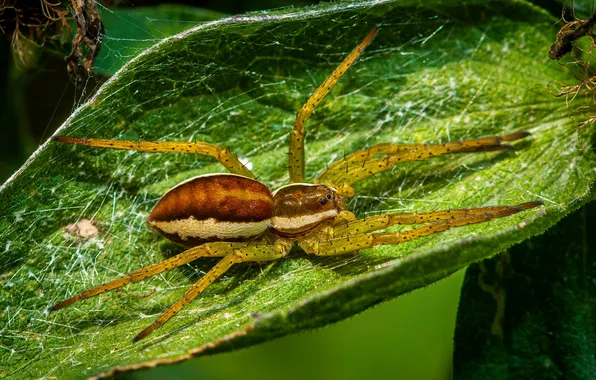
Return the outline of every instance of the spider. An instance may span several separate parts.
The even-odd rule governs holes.
[[[255,179],[253,173],[231,152],[218,146],[202,142],[142,142],[57,136],[56,141],[95,147],[151,152],[170,152],[202,154],[214,157],[230,172],[197,176],[179,184],[168,191],[157,203],[149,215],[148,224],[169,239],[190,248],[164,261],[133,271],[129,274],[80,293],[51,307],[51,311],[59,310],[74,303],[145,279],[186,264],[202,257],[223,257],[220,261],[150,325],[133,338],[133,342],[139,341],[161,326],[192,301],[234,264],[276,260],[287,256],[293,246],[298,245],[305,253],[323,256],[340,255],[379,245],[396,245],[453,228],[507,216],[542,205],[538,200],[513,206],[501,206],[375,215],[360,219],[345,209],[344,198],[353,196],[355,192],[352,185],[373,175],[390,169],[398,163],[425,159],[445,154],[497,151],[513,148],[503,143],[527,137],[530,133],[520,132],[502,136],[481,138],[441,144],[380,144],[352,153],[332,164],[311,182],[304,182],[304,150],[305,124],[317,106],[375,37],[377,30],[373,29],[317,89],[298,112],[290,137],[289,160],[290,183],[272,192],[266,186]],[[375,232],[396,225],[417,225],[424,225],[401,232]]]

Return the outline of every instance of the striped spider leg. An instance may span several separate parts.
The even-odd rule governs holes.
[[[374,28],[368,33],[364,39],[341,63],[325,80],[316,90],[302,107],[296,117],[293,129],[290,136],[289,167],[290,183],[300,183],[305,181],[305,159],[304,142],[305,132],[304,127],[312,113],[322,100],[336,84],[340,78],[353,64],[375,37],[378,29]]]
[[[352,197],[355,193],[353,184],[374,175],[390,169],[399,163],[422,160],[446,154],[483,152],[492,151],[502,151],[511,149],[514,147],[502,143],[518,140],[530,136],[529,132],[522,131],[502,136],[488,137],[437,144],[377,144],[365,149],[357,151],[333,163],[312,182],[329,184],[337,189],[340,194],[345,197]]]
[[[311,234],[300,241],[299,245],[305,252],[321,256],[339,255],[357,251],[364,248],[369,248],[380,245],[397,245],[426,236],[446,231],[452,228],[486,222],[490,220],[508,216],[543,205],[541,201],[525,202],[515,206],[498,206],[425,212],[413,212],[394,214],[384,214],[376,215],[357,220],[351,220],[347,222],[337,221],[333,226],[321,229],[316,233]],[[396,225],[416,225],[423,224],[423,226],[400,232],[388,232],[372,233]]]
[[[78,138],[66,136],[56,136],[53,141],[101,148],[123,150],[133,150],[138,152],[159,153],[181,153],[200,154],[213,157],[232,173],[244,176],[250,178],[255,178],[254,174],[232,153],[228,150],[213,144],[202,142],[157,142],[118,140],[87,138]]]
[[[281,239],[274,244],[264,242],[260,244],[253,242],[214,242],[196,246],[165,260],[134,271],[129,274],[80,293],[51,307],[50,311],[59,310],[76,302],[96,296],[119,288],[131,283],[135,283],[189,263],[201,257],[224,257],[217,264],[206,273],[203,277],[184,293],[181,299],[176,302],[160,315],[158,319],[134,337],[133,342],[139,341],[173,317],[186,305],[191,302],[214,281],[223,274],[234,264],[245,262],[258,262],[275,260],[287,255],[291,247],[289,243]]]

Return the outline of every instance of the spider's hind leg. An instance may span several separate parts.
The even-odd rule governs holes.
[[[122,287],[131,283],[135,283],[189,263],[201,257],[218,257],[225,256],[226,252],[225,247],[222,247],[222,243],[210,243],[191,248],[164,261],[147,266],[134,271],[124,276],[82,292],[51,307],[48,311],[56,311],[68,306],[76,302],[96,296]]]
[[[80,293],[51,307],[49,311],[56,311],[77,302],[124,286],[128,284],[138,282],[161,273],[189,263],[201,257],[225,257],[218,263],[212,269],[187,291],[181,299],[172,305],[151,325],[136,336],[133,340],[133,343],[143,338],[166,322],[201,293],[214,281],[228,270],[233,264],[242,262],[274,260],[285,256],[290,250],[292,244],[280,238],[272,244],[264,242],[241,242],[237,243],[221,242],[208,243],[192,248],[161,262],[134,271],[127,275]]]
[[[353,184],[376,174],[390,169],[398,163],[422,160],[445,154],[482,152],[507,150],[513,147],[503,143],[523,139],[531,134],[525,131],[502,136],[489,137],[438,144],[380,144],[374,145],[367,149],[357,151],[332,164],[315,179],[312,183],[322,183],[332,185],[343,197],[350,197],[354,195]]]
[[[245,262],[257,262],[275,260],[280,258],[288,254],[291,248],[291,244],[283,240],[278,240],[275,244],[235,243],[225,243],[230,246],[225,252],[226,256],[212,268],[197,282],[189,289],[185,293],[182,298],[173,304],[164,312],[160,315],[156,321],[133,338],[133,343],[142,339],[161,326],[178,313],[183,307],[191,302],[211,284],[228,270],[234,264]]]
[[[116,140],[107,139],[79,138],[64,136],[57,136],[53,139],[59,142],[101,148],[123,150],[132,150],[140,152],[157,153],[186,153],[207,155],[213,157],[218,161],[232,173],[244,176],[250,178],[255,178],[254,174],[238,159],[238,157],[226,149],[213,144],[202,142],[159,142]]]

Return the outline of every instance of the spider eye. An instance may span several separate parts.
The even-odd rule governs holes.
[[[332,199],[332,195],[331,194],[327,194],[326,197],[329,201],[330,200]]]
[[[322,198],[320,202],[323,206],[324,205],[327,204],[328,200],[328,198]]]

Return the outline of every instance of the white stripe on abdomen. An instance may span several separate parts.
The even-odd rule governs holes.
[[[149,224],[167,234],[178,235],[182,240],[186,240],[190,238],[203,239],[208,239],[216,237],[222,240],[254,237],[263,233],[271,222],[267,219],[257,222],[236,222],[218,221],[214,218],[210,218],[205,220],[198,220],[192,218],[169,221],[154,221]]]

